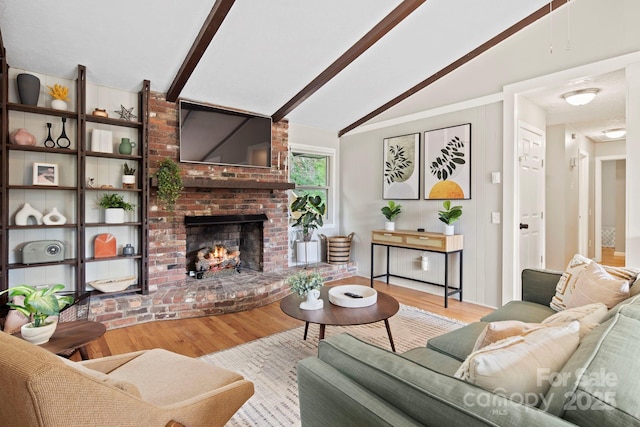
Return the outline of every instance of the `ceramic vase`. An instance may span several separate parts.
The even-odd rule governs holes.
[[[16,213],[15,218],[15,225],[22,226],[27,226],[30,217],[32,217],[37,225],[43,225],[43,217],[42,213],[34,208],[28,203],[24,203],[23,207]]]
[[[18,93],[20,100],[20,104],[28,105],[37,106],[40,90],[40,80],[35,76],[30,74],[22,73],[16,77],[17,83]]]
[[[135,175],[124,175],[123,174],[122,179],[123,188],[127,188],[131,189],[135,188],[135,181],[136,183]]]
[[[36,145],[36,141],[35,137],[24,128],[20,128],[12,132],[9,136],[9,140],[12,144],[21,145],[27,145],[32,146]]]
[[[305,310],[313,310],[322,309],[324,304],[323,300],[319,298],[320,296],[320,291],[317,289],[313,289],[308,292],[305,300],[300,305],[300,309]]]
[[[445,225],[444,228],[444,235],[454,235],[454,225]]]
[[[120,154],[129,155],[132,153],[132,149],[136,147],[136,143],[135,142],[131,142],[129,138],[122,138],[119,147],[119,152]]]
[[[66,222],[66,217],[59,212],[55,206],[50,212],[42,217],[42,220],[45,225],[64,225]]]
[[[53,321],[49,321],[43,326],[38,327],[34,327],[32,323],[27,323],[21,327],[21,332],[22,338],[31,343],[37,345],[43,344],[49,341],[49,340],[54,333],[57,326],[57,322]]]
[[[125,222],[125,210],[121,208],[109,208],[105,210],[105,223],[110,224],[119,224]]]
[[[385,224],[385,230],[390,231],[394,231],[395,229],[395,222],[390,221],[386,221]]]
[[[67,103],[63,100],[57,99],[53,99],[51,102],[51,107],[52,109],[61,110],[66,110],[69,108],[68,107]]]

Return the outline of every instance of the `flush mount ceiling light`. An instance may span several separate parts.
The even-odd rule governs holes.
[[[615,139],[623,137],[626,133],[626,130],[622,128],[614,128],[616,129],[612,129],[604,130],[603,132],[606,137],[611,139]]]
[[[579,106],[584,105],[592,101],[595,97],[600,89],[590,88],[575,91],[563,94],[562,97],[565,101],[571,105],[575,106]]]

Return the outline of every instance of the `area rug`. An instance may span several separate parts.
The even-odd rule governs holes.
[[[255,393],[240,409],[226,426],[300,426],[296,374],[296,365],[298,361],[317,354],[319,326],[310,324],[307,340],[303,340],[303,327],[299,327],[218,352],[200,357],[205,361],[239,373],[254,383]],[[399,312],[389,320],[390,326],[397,352],[401,353],[416,347],[425,346],[428,339],[461,327],[464,323],[428,312],[417,308],[401,304]],[[391,349],[383,321],[374,324],[345,327],[327,326],[324,334],[328,337],[345,332],[383,348]]]

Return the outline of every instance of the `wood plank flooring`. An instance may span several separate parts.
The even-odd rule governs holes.
[[[614,255],[615,250],[612,248],[602,247],[602,264],[611,266],[615,266],[624,267],[626,264],[626,260],[625,256]]]
[[[94,358],[153,348],[160,348],[193,357],[197,357],[290,329],[305,324],[286,315],[280,310],[279,301],[266,306],[242,312],[214,316],[175,320],[166,320],[146,323],[109,331],[101,338],[88,345],[87,350],[90,357]],[[444,309],[442,297],[398,286],[390,285],[377,281],[375,285],[377,290],[390,294],[403,304],[414,306],[438,314],[465,322],[474,322],[493,309],[464,302],[460,302],[453,298],[449,298],[449,308]],[[369,285],[369,278],[354,277],[328,283],[327,286],[350,283]],[[79,360],[79,355],[75,354],[72,359]],[[318,328],[317,324],[309,327]]]

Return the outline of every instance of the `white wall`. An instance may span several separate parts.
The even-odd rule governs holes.
[[[472,185],[471,200],[455,201],[464,207],[462,218],[456,225],[456,234],[464,234],[464,299],[491,306],[500,305],[499,285],[501,270],[500,244],[502,237],[501,224],[491,224],[491,212],[501,212],[502,184],[491,184],[491,172],[501,172],[502,144],[502,103],[493,103],[486,105],[369,132],[343,137],[340,146],[342,169],[342,201],[341,222],[343,233],[355,232],[353,256],[358,263],[359,275],[370,276],[370,266],[371,230],[384,228],[384,218],[379,209],[387,203],[382,198],[382,170],[383,138],[419,132],[423,143],[424,131],[467,123],[471,123],[471,157]],[[395,200],[403,206],[403,212],[396,220],[396,228],[414,230],[420,227],[429,231],[442,232],[442,224],[437,217],[437,211],[443,202],[424,200],[424,187],[421,200]],[[443,281],[443,256],[430,254],[431,271],[422,273],[417,262],[420,251],[399,251],[393,257],[392,270],[405,276],[421,278],[439,275],[438,283]],[[442,294],[441,288],[395,279],[392,281]],[[382,272],[382,249],[377,250],[375,271],[378,275]]]

